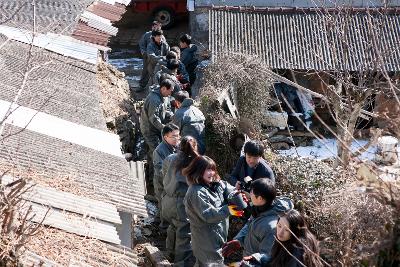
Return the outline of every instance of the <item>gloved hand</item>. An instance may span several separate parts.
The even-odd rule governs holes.
[[[247,203],[251,202],[250,201],[246,195],[242,190],[241,192],[241,196],[242,194],[243,200]]]
[[[230,214],[234,216],[241,217],[243,216],[244,212],[243,210],[237,210],[237,206],[235,205],[229,205],[228,207]]]
[[[237,240],[231,240],[231,241],[224,243],[222,247],[222,255],[223,257],[227,257],[231,255],[233,253],[237,251],[241,246],[239,241]]]
[[[243,257],[243,260],[246,261],[250,261],[254,259],[252,255],[248,256]]]
[[[177,74],[176,77],[178,80],[179,81],[181,82],[183,79],[183,75],[181,74]]]

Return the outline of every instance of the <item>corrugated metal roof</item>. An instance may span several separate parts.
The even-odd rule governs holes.
[[[89,127],[71,122],[42,112],[6,101],[0,99],[0,118],[5,118],[7,112],[10,108],[14,111],[6,118],[5,123],[24,128],[49,136],[96,150],[104,153],[123,158],[119,136],[113,133]]]
[[[221,53],[233,52],[257,55],[264,60],[273,69],[331,70],[345,70],[358,71],[368,69],[374,69],[378,59],[376,49],[382,52],[385,69],[389,71],[400,71],[400,14],[384,14],[351,13],[348,17],[334,13],[322,14],[322,12],[301,13],[297,12],[292,13],[272,12],[256,12],[247,10],[239,11],[212,9],[209,12],[209,41],[210,49],[216,57]],[[373,41],[372,36],[377,36]]]
[[[124,5],[127,6],[133,1],[131,0],[115,0],[116,3],[119,3]]]
[[[88,24],[88,26],[92,27],[99,30],[115,36],[119,29],[111,25],[111,21],[107,19],[101,17],[97,15],[87,11],[85,11],[82,15],[80,19]]]
[[[91,27],[86,23],[82,21],[79,21],[72,35],[75,38],[83,41],[92,43],[104,46],[107,46],[109,39],[111,35]]]
[[[32,44],[38,47],[44,48],[47,50],[69,57],[81,60],[89,63],[96,64],[97,62],[98,50],[94,47],[70,40],[64,38],[60,40],[57,35],[36,34],[34,38],[32,32],[11,27],[0,25],[0,33],[6,36],[11,39],[28,44]]]
[[[38,223],[43,222],[43,224],[75,234],[83,236],[87,236],[115,244],[120,244],[121,242],[119,238],[117,230],[113,224],[101,221],[96,221],[86,218],[83,216],[75,215],[71,213],[63,212],[62,210],[56,209],[33,203],[27,203],[31,208],[32,214],[36,214],[32,217],[32,221]],[[48,213],[48,209],[50,209]]]
[[[91,6],[89,6],[87,10],[97,15],[110,20],[112,22],[119,21],[126,10],[126,6],[117,3],[113,5],[102,2],[95,1]]]
[[[86,217],[113,223],[117,224],[121,224],[122,222],[118,212],[115,206],[107,203],[80,196],[76,196],[75,194],[60,191],[52,188],[29,182],[27,186],[29,189],[22,196],[23,199],[36,203],[66,211],[80,214]],[[3,186],[16,180],[16,179],[7,175],[2,177],[1,182]]]
[[[18,163],[18,169],[23,173],[27,173],[32,172],[40,174],[41,179],[47,180],[50,184],[54,177],[69,177],[78,188],[87,192],[87,196],[115,205],[119,211],[123,211],[146,217],[147,213],[144,197],[145,192],[144,187],[144,173],[143,162],[127,163],[125,159],[117,157],[47,136],[29,130],[25,130],[17,134],[12,135],[5,139],[0,146],[0,166],[6,166],[6,170],[10,166],[9,157],[13,158],[13,164]],[[8,125],[7,124],[3,133],[13,133],[22,129]],[[64,191],[70,190],[67,186]],[[75,193],[73,187],[71,193]]]

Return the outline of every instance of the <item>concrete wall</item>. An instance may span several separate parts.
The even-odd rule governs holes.
[[[400,6],[400,1],[398,0],[339,0],[335,1],[329,0],[268,0],[195,0],[196,7],[216,5],[217,6],[245,6],[268,7],[302,7],[306,8],[319,6],[328,7],[333,7],[341,5],[351,5],[355,7],[378,6],[383,6],[386,1],[389,6]]]
[[[207,49],[208,49],[209,29],[208,30],[209,24],[209,15],[208,8],[196,8],[194,12],[190,12],[189,19],[189,26],[191,35],[194,39],[195,43],[200,47],[198,48]]]

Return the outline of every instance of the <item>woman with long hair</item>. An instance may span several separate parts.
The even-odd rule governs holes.
[[[185,197],[185,206],[187,215],[189,219],[192,238],[192,245],[193,253],[196,258],[196,266],[207,266],[212,263],[223,263],[223,258],[221,252],[221,246],[227,241],[228,227],[228,218],[230,215],[239,216],[243,216],[243,211],[236,210],[236,206],[228,204],[228,200],[234,195],[234,187],[221,180],[217,172],[215,162],[210,158],[206,156],[197,156],[187,168],[183,169],[183,173],[187,178],[189,187]]]
[[[296,210],[292,209],[279,218],[276,230],[276,239],[271,252],[271,261],[265,266],[272,267],[298,267],[302,266],[313,267],[318,267],[323,266],[319,254],[319,247],[318,242],[313,234],[309,230],[306,225],[305,221],[301,214]]]
[[[162,172],[164,176],[163,180],[164,194],[162,197],[162,217],[169,222],[167,232],[166,247],[171,257],[174,256],[174,266],[192,266],[195,260],[194,259],[190,243],[190,228],[184,205],[184,197],[188,188],[188,185],[186,179],[182,174],[182,170],[190,164],[198,155],[197,148],[197,143],[196,139],[190,136],[186,136],[181,139],[179,152],[168,156],[163,162]]]

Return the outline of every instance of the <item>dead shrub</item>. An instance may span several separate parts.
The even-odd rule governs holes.
[[[222,175],[230,172],[239,156],[239,151],[230,145],[238,135],[245,134],[249,135],[253,139],[260,139],[261,124],[264,113],[271,98],[270,94],[272,81],[265,72],[267,68],[265,64],[257,58],[251,56],[239,55],[231,55],[218,58],[218,60],[207,67],[204,72],[204,83],[199,91],[199,95],[201,106],[200,108],[206,117],[206,145],[207,149],[206,154],[215,159]],[[239,115],[239,119],[234,119],[221,105],[217,98],[224,92],[229,92],[232,101],[237,107]]]
[[[383,244],[391,237],[394,223],[394,215],[393,210],[390,206],[382,204],[369,194],[361,191],[354,183],[350,183],[323,197],[322,203],[309,212],[309,220],[311,228],[321,241],[321,255],[334,266],[355,266],[359,265],[370,266],[376,266],[378,256]]]

